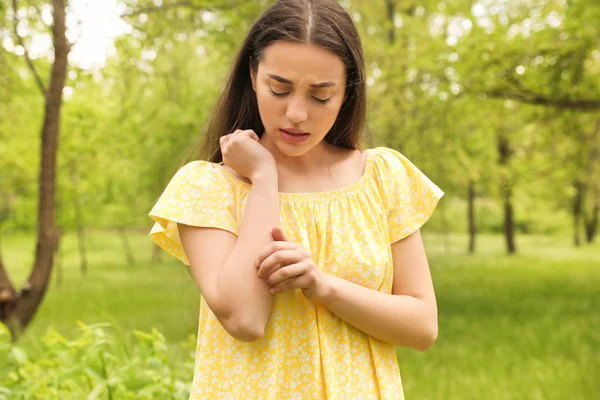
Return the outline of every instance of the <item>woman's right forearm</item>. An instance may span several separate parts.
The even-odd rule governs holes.
[[[251,341],[262,336],[272,310],[274,298],[269,292],[269,286],[265,281],[257,276],[257,271],[254,263],[260,253],[267,245],[273,241],[271,230],[274,226],[280,226],[280,220],[277,173],[275,169],[265,169],[255,177],[246,204],[238,238],[234,247],[221,269],[217,281],[219,297],[227,311],[229,325],[235,332]]]

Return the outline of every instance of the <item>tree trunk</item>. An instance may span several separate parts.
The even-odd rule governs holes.
[[[474,253],[475,251],[476,228],[475,213],[475,203],[476,189],[476,185],[474,181],[470,179],[468,183],[468,213],[469,235],[469,253]]]
[[[127,260],[127,261],[130,266],[135,264],[135,259],[128,240],[127,236],[123,227],[119,227],[118,229],[121,240],[125,253]]]
[[[73,160],[70,160],[69,164],[69,172],[71,181],[73,185],[75,195],[73,203],[77,236],[78,246],[80,257],[80,272],[84,278],[87,274],[88,265],[87,260],[87,256],[85,244],[85,237],[83,223],[83,214],[81,208],[81,203],[78,196],[79,190],[79,182],[77,168]]]
[[[386,7],[389,26],[388,29],[388,39],[389,43],[393,45],[395,42],[395,29],[394,12],[395,14],[394,6],[394,2],[391,0],[386,0]]]
[[[76,228],[77,234],[77,238],[80,257],[80,272],[83,277],[87,276],[88,265],[87,258],[87,254],[85,244],[85,238],[84,229],[78,221],[77,230]]]
[[[585,195],[585,188],[583,182],[579,179],[574,180],[575,193],[572,206],[574,244],[577,248],[581,245],[581,241],[580,232],[583,203]]]
[[[0,307],[3,311],[2,316],[2,322],[15,322],[19,330],[24,329],[33,317],[44,297],[51,275],[56,245],[55,210],[56,156],[58,145],[62,96],[67,71],[69,47],[65,34],[65,5],[64,0],[53,0],[53,25],[54,61],[52,66],[49,89],[45,93],[45,104],[44,119],[41,134],[42,141],[39,180],[38,209],[37,241],[34,265],[30,275],[19,292],[17,292],[13,308],[5,301],[0,300]],[[2,267],[3,272],[0,276],[0,287],[8,287],[10,283]],[[14,339],[18,334],[15,330],[11,330]],[[18,8],[14,7],[15,16],[18,12]],[[16,0],[12,3],[16,6]],[[35,73],[33,65],[31,69]]]
[[[16,302],[17,297],[17,293],[11,283],[4,267],[2,259],[0,254],[0,319],[9,329],[14,339],[15,335],[13,332],[14,328],[14,321],[10,319]]]
[[[511,198],[512,194],[512,189],[507,188],[507,192],[505,195],[503,203],[504,203],[504,230],[507,249],[508,253],[512,254],[516,253],[516,246],[514,236],[514,216],[512,202]]]
[[[599,223],[600,203],[600,176],[597,175],[600,170],[600,119],[597,120],[595,130],[591,140],[591,144],[588,157],[589,163],[589,169],[586,174],[588,187],[588,195],[590,198],[589,208],[584,207],[583,212],[583,216],[586,242],[592,244],[597,233]]]
[[[503,169],[504,173],[500,183],[501,185],[501,193],[504,212],[504,233],[508,253],[512,254],[516,253],[516,249],[514,229],[514,214],[512,202],[512,184],[510,177],[509,163],[513,153],[508,138],[503,134],[498,135],[498,144],[499,162]]]
[[[584,222],[585,228],[586,242],[589,244],[593,243],[597,232],[599,221],[600,207],[600,203],[596,203],[594,206],[590,216],[584,216]]]

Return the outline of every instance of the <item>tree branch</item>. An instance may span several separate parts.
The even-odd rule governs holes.
[[[24,50],[24,55],[29,68],[34,76],[36,82],[44,97],[47,98],[48,94],[47,90],[44,85],[42,81],[32,60],[29,55],[23,39],[18,32],[18,15],[17,0],[12,0],[12,3],[14,15],[14,33],[20,45]]]
[[[538,105],[550,106],[562,109],[572,109],[582,111],[591,112],[600,110],[600,99],[587,99],[576,100],[564,98],[550,98],[530,91],[520,92],[510,92],[506,90],[500,90],[498,89],[484,92],[488,97],[495,98],[509,99],[529,104]]]
[[[573,109],[581,111],[596,111],[600,110],[600,99],[580,100],[576,100],[565,98],[554,98],[543,95],[523,86],[522,82],[512,74],[507,74],[506,78],[509,83],[513,85],[516,91],[503,90],[499,89],[495,89],[485,93],[490,97],[495,98],[501,98],[510,99],[530,104],[550,106],[563,109]]]

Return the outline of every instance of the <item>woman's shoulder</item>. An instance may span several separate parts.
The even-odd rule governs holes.
[[[380,172],[397,172],[417,169],[414,163],[406,156],[398,150],[384,146],[370,149],[369,150],[373,162],[377,165]]]
[[[406,184],[410,185],[417,184],[429,184],[430,180],[421,169],[414,164],[411,160],[399,151],[388,147],[378,147],[370,150],[373,163],[376,171],[375,175],[378,182],[382,187],[387,188]]]
[[[398,160],[404,160],[407,158],[400,152],[392,148],[381,146],[372,148],[366,150],[373,155],[373,158],[379,161],[389,161],[387,162]]]
[[[217,163],[203,160],[193,160],[183,165],[176,173],[173,179],[186,182],[192,186],[203,187],[217,185],[222,185],[216,187],[222,187],[223,182],[226,182],[223,172],[223,167]]]
[[[221,163],[215,164],[226,176],[233,178],[233,182],[242,182],[251,185],[251,181],[247,178],[243,177],[240,175],[232,168],[222,162]]]

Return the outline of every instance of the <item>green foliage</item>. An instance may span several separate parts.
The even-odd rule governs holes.
[[[502,209],[502,186],[509,185],[516,193],[516,225],[523,232],[552,232],[558,224],[563,234],[569,229],[563,221],[550,227],[554,210],[572,211],[576,179],[586,180],[585,208],[589,212],[600,199],[598,144],[598,113],[586,113],[559,102],[600,99],[600,50],[597,43],[600,14],[593,0],[508,1],[409,1],[371,2],[339,1],[353,16],[363,42],[369,87],[367,132],[363,147],[388,146],[400,150],[448,194],[442,201],[465,200],[469,182],[475,182],[478,202],[496,201],[495,211]],[[71,64],[62,116],[57,181],[57,218],[60,229],[71,232],[76,227],[142,226],[148,222],[147,213],[178,167],[195,156],[193,145],[201,139],[202,128],[229,71],[230,63],[253,21],[272,1],[215,2],[200,0],[170,4],[148,0],[126,0],[122,18],[132,29],[115,40],[116,51],[102,68],[85,70]],[[0,222],[6,228],[32,230],[36,223],[40,132],[43,100],[23,57],[0,47],[0,169],[11,173],[0,175]],[[481,213],[480,231],[498,231],[502,225],[502,212]],[[22,11],[30,28],[42,33],[48,30],[32,6]],[[466,227],[465,213],[448,213],[450,220],[430,227]],[[511,151],[507,165],[500,165],[498,139],[505,138]],[[43,81],[48,79],[49,60],[42,56],[34,60]],[[549,214],[522,215],[533,203]],[[0,38],[14,41],[10,29],[0,30]],[[528,104],[538,96],[546,102],[544,107]],[[0,15],[11,16],[10,7],[0,9]]]
[[[155,399],[159,398],[180,399],[188,399],[190,377],[193,376],[193,362],[181,362],[173,363],[168,357],[168,348],[166,338],[155,328],[151,332],[133,331],[136,339],[131,349],[120,345],[121,339],[114,331],[111,324],[99,323],[88,325],[78,321],[79,334],[73,340],[52,329],[39,339],[43,351],[35,358],[29,356],[25,348],[10,343],[7,328],[0,323],[0,355],[8,358],[8,363],[0,373],[0,399],[5,400],[18,398],[23,399],[73,398],[90,399]],[[194,337],[190,336],[189,342],[184,345],[188,350],[193,351],[195,342]]]

